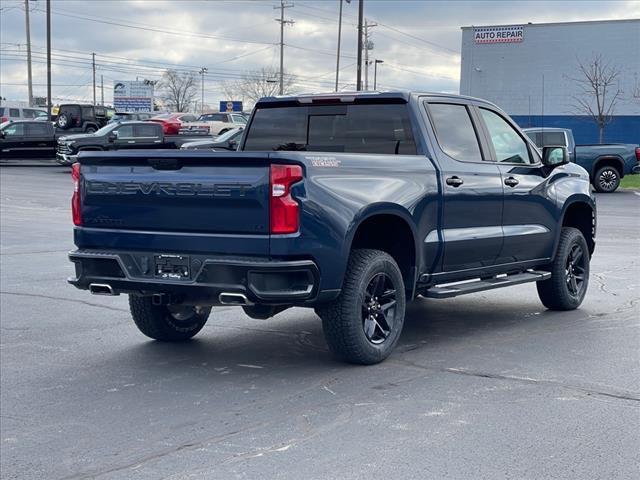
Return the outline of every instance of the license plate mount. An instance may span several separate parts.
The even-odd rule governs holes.
[[[156,277],[165,279],[180,280],[186,280],[190,279],[190,256],[161,254],[154,256],[154,272]]]

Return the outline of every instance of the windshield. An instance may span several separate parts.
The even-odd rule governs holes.
[[[266,108],[259,108],[255,113],[245,141],[244,151],[296,150],[302,151],[416,155],[416,149],[406,104],[356,104],[352,105],[302,106]]]

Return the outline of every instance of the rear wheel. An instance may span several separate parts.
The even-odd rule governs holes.
[[[316,311],[322,320],[324,334],[330,350],[338,357],[350,363],[363,364],[373,364],[384,360],[392,351],[399,339],[403,327],[406,301],[404,283],[399,267],[393,258],[383,251],[367,249],[358,249],[351,253],[341,293],[335,301],[327,306],[319,307]]]
[[[563,227],[555,259],[551,267],[551,278],[537,283],[537,288],[540,300],[550,310],[569,310],[576,309],[582,302],[588,288],[590,264],[589,252],[586,240],[579,230],[571,227]]]
[[[199,332],[205,326],[212,308],[206,307],[179,305],[154,305],[150,296],[129,295],[129,304],[132,317],[139,330],[147,336],[156,340],[172,342],[188,340]]]
[[[620,183],[620,175],[617,169],[611,166],[605,166],[597,170],[593,183],[595,190],[601,193],[612,193],[617,189]]]

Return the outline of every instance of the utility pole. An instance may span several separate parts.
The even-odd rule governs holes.
[[[201,114],[204,113],[204,75],[208,72],[208,68],[204,67],[202,67],[199,72],[201,76]]]
[[[27,55],[27,63],[28,85],[28,98],[29,106],[33,106],[33,95],[32,72],[31,49],[30,27],[29,6],[29,0],[24,0],[25,6],[26,35]]]
[[[337,53],[336,68],[336,72],[335,91],[337,92],[339,88],[339,80],[340,60],[341,38],[342,20],[343,0],[339,0],[339,15],[338,32]],[[352,0],[346,0],[346,2],[350,4]]]
[[[93,80],[93,104],[95,107],[96,103],[96,74],[95,57],[95,53],[92,53],[92,60]]]
[[[380,64],[384,63],[384,61],[383,60],[375,59],[374,62],[374,85],[373,87],[374,91],[377,90],[377,65]]]
[[[364,33],[364,42],[365,66],[365,85],[364,89],[369,91],[368,73],[368,69],[370,64],[369,55],[369,51],[373,49],[374,45],[370,38],[369,29],[378,25],[375,23],[370,23],[365,18]]]
[[[363,33],[363,20],[364,0],[359,0],[358,23],[357,58],[357,74],[356,87],[357,91],[362,90],[362,63]]]
[[[283,95],[284,91],[284,28],[285,24],[293,25],[295,22],[292,20],[284,20],[284,12],[286,8],[290,8],[294,6],[292,3],[285,3],[285,0],[280,0],[280,6],[273,9],[280,9],[280,18],[275,20],[280,23],[280,61],[279,84],[279,95]]]
[[[47,47],[46,45],[47,51],[47,109],[48,119],[51,120],[51,109],[52,105],[51,90],[51,6],[50,4],[51,0],[46,0],[46,27]]]
[[[101,74],[101,105],[104,106],[104,83],[103,74]]]

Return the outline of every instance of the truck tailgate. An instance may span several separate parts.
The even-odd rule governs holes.
[[[174,238],[212,235],[211,239],[202,239],[197,243],[205,245],[211,253],[229,248],[229,236],[265,237],[264,246],[268,250],[269,216],[269,163],[268,154],[257,153],[249,154],[236,153],[139,151],[119,154],[95,153],[81,156],[82,228],[91,229],[118,230],[120,236],[134,235],[136,239],[133,243],[139,244],[141,235],[148,234],[152,236],[176,234]],[[214,241],[216,236],[223,238],[218,244]],[[265,253],[261,247],[255,254]],[[174,250],[180,250],[180,245],[176,243]],[[237,253],[251,253],[239,249]]]

